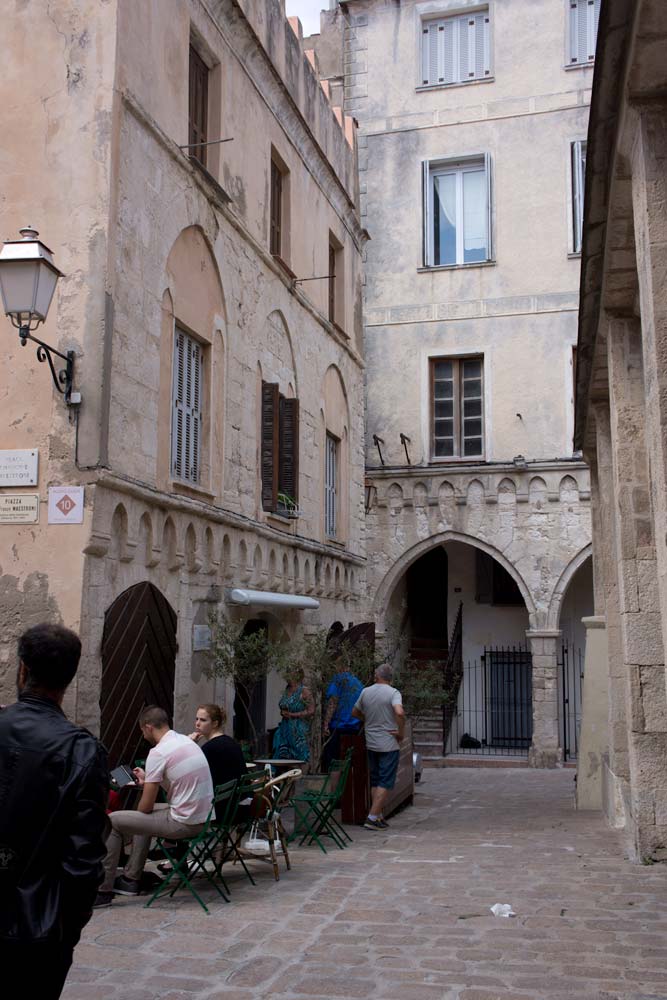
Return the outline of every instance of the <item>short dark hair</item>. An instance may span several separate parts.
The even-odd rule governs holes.
[[[60,625],[48,623],[41,623],[30,628],[23,633],[18,642],[18,658],[25,666],[28,673],[26,687],[54,692],[60,692],[66,689],[76,674],[81,654],[81,641],[73,631]]]
[[[169,718],[167,712],[162,708],[156,705],[149,705],[144,708],[141,713],[139,719],[140,726],[146,725],[150,725],[156,728],[160,728],[169,727]]]

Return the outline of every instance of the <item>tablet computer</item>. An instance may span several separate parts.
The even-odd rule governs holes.
[[[136,779],[130,767],[126,765],[121,765],[110,772],[110,774],[112,785],[118,788],[122,788],[130,784],[136,784]]]

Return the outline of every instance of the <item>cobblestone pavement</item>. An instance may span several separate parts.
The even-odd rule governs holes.
[[[575,813],[572,808],[573,771],[445,769],[426,772],[413,806],[395,817],[387,833],[355,829],[353,847],[324,855],[316,848],[294,850],[293,869],[274,884],[269,866],[256,864],[258,885],[231,874],[232,903],[212,902],[208,917],[192,899],[181,894],[145,910],[144,899],[117,898],[112,907],[95,913],[78,948],[64,995],[65,999],[180,1000],[187,998],[242,1000],[366,997],[383,1000],[667,1000],[667,865],[635,866],[624,859],[621,840],[597,814]],[[488,909],[496,902],[513,904],[515,919],[495,918]]]

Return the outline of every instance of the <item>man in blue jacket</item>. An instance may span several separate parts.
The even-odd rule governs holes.
[[[74,633],[59,625],[41,624],[28,629],[19,640],[18,702],[0,711],[0,965],[3,981],[21,996],[52,1000],[59,998],[82,930],[91,915],[106,850],[108,778],[106,751],[90,733],[68,721],[61,708],[65,691],[77,672],[82,643]]]

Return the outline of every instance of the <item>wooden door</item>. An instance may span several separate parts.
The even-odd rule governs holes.
[[[101,738],[108,750],[110,766],[114,767],[121,763],[132,764],[136,757],[145,757],[148,748],[139,731],[138,721],[141,710],[150,703],[164,708],[171,718],[173,711],[177,615],[159,590],[150,583],[144,582],[129,588],[116,599],[106,611],[102,644]]]

